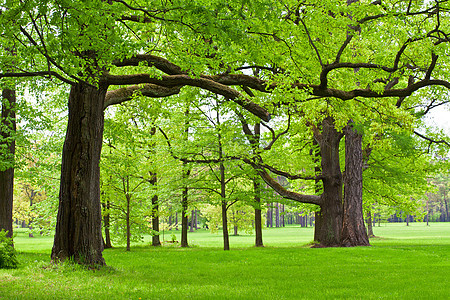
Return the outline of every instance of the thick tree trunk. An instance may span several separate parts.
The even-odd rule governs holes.
[[[13,206],[14,165],[15,143],[14,134],[16,130],[15,109],[16,97],[15,90],[5,89],[2,91],[1,108],[0,131],[1,138],[0,145],[5,144],[7,152],[4,154],[11,165],[6,169],[0,168],[0,230],[4,230],[7,231],[7,237],[13,237],[13,222],[12,218]],[[5,131],[1,129],[5,127]]]
[[[59,200],[59,205],[54,243],[51,256],[53,260],[64,260],[70,258],[79,263],[93,266],[104,265],[106,260],[102,257],[103,247],[101,228],[101,207],[100,203],[99,166],[104,120],[103,105],[107,88],[103,86],[96,88],[82,83],[78,83],[71,88],[69,99],[69,117],[67,131],[62,156],[61,178]]]
[[[315,136],[319,144],[322,161],[321,161],[323,189],[321,209],[316,215],[316,219],[315,240],[320,244],[317,246],[322,246],[327,247],[340,245],[342,228],[343,205],[342,198],[342,173],[340,168],[339,155],[339,143],[343,135],[335,129],[334,121],[331,117],[327,117],[322,124],[322,133]]]
[[[263,243],[262,234],[262,225],[261,204],[261,190],[260,185],[259,178],[255,178],[253,181],[254,192],[255,194],[254,198],[255,204],[255,246],[258,247],[264,247]]]
[[[341,245],[346,247],[361,246],[370,246],[365,226],[362,205],[362,186],[363,182],[362,171],[363,162],[362,149],[362,135],[355,130],[350,123],[345,129],[345,167],[344,190],[344,208],[343,223],[341,239]]]

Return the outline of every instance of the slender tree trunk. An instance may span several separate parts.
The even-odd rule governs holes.
[[[2,90],[1,108],[0,131],[0,146],[6,145],[6,158],[10,163],[12,165],[6,169],[0,169],[0,230],[4,230],[7,231],[7,236],[12,238],[13,234],[13,218],[12,220],[13,205],[14,168],[15,142],[14,136],[16,129],[16,118],[15,111],[16,95],[15,90],[7,89]]]
[[[285,208],[284,204],[281,204],[280,222],[281,227],[285,227],[285,216],[284,212]]]
[[[267,227],[273,227],[273,203],[269,203],[267,204],[268,208],[267,213],[267,218],[266,223],[267,221]]]
[[[152,246],[161,246],[159,231],[160,231],[159,224],[159,205],[158,196],[156,193],[152,198],[152,230],[156,232],[152,235]],[[157,174],[155,173],[151,173],[151,177],[150,182],[155,188],[157,185]]]
[[[188,183],[184,182],[184,185],[182,193],[182,222],[181,243],[181,247],[189,247],[188,244],[188,226],[189,228],[188,219],[188,189],[187,184]],[[183,175],[185,182],[188,178],[190,174],[190,171],[184,163],[183,165]]]
[[[130,216],[131,212],[130,210],[131,198],[128,194],[126,197],[127,204],[126,211],[126,251],[130,251],[131,249],[131,229]]]
[[[233,227],[233,234],[234,236],[238,236],[239,235],[238,232],[238,227],[239,226],[235,225]]]
[[[362,135],[355,130],[350,123],[345,129],[345,167],[344,190],[344,208],[343,223],[341,241],[341,245],[349,247],[356,246],[370,246],[364,222],[362,204],[362,186],[363,182],[362,173],[363,160],[362,153]]]
[[[59,200],[59,205],[54,243],[52,250],[52,260],[64,260],[70,258],[79,263],[93,266],[104,265],[105,261],[102,255],[103,245],[101,229],[100,179],[99,165],[104,121],[103,106],[107,87],[100,85],[100,89],[82,83],[78,83],[71,88],[69,99],[69,117],[67,131],[62,155],[61,178]]]
[[[222,199],[221,205],[222,213],[222,228],[223,236],[224,250],[230,250],[229,239],[228,227],[227,210],[227,202],[223,197]]]
[[[182,226],[181,243],[181,247],[188,247],[188,241],[187,236],[189,224],[188,223],[188,215],[187,217],[188,203],[187,199],[188,193],[186,186],[183,190],[182,209]]]
[[[110,248],[112,248],[110,233],[110,212],[109,214],[110,208],[110,202],[108,199],[104,205],[104,209],[105,208],[107,212],[105,213],[103,218],[105,231],[105,240],[104,247],[105,249]]]
[[[339,154],[339,143],[343,135],[335,129],[334,120],[330,117],[323,119],[321,134],[314,134],[320,147],[320,151],[322,159],[321,163],[323,188],[323,202],[320,207],[320,211],[316,215],[316,219],[315,240],[319,242],[319,246],[327,247],[340,245],[342,229],[343,203],[342,198],[342,174],[340,169]]]
[[[198,212],[197,208],[194,212],[194,226],[195,230],[198,230]]]
[[[448,203],[446,198],[444,198],[445,210],[446,217],[446,221],[448,222],[450,221],[449,214]]]
[[[276,228],[280,227],[280,203],[277,202],[275,205],[275,226]]]
[[[368,229],[367,227],[368,232],[367,234],[369,238],[373,237],[375,236],[373,232],[372,219],[372,215],[370,211],[368,211],[367,214],[367,221]]]
[[[195,210],[192,210],[191,213],[190,229],[190,232],[194,232],[194,226],[195,214]]]
[[[222,217],[222,228],[223,234],[224,250],[230,250],[229,240],[228,225],[227,211],[228,207],[227,206],[227,202],[225,198],[226,197],[226,193],[225,186],[226,188],[225,175],[225,168],[223,163],[220,163],[220,171],[221,189],[221,193],[222,201],[221,199]]]
[[[262,224],[261,203],[261,188],[259,178],[255,178],[254,180],[253,178],[253,185],[255,196],[254,195],[255,207],[255,246],[258,247],[263,247],[262,230]]]

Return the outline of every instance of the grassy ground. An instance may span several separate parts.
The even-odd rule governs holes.
[[[312,249],[305,246],[313,237],[313,229],[293,227],[278,229],[266,229],[263,234],[266,247],[257,249],[252,247],[254,237],[249,235],[231,237],[231,251],[223,252],[221,236],[202,231],[189,234],[192,248],[182,249],[173,245],[156,248],[148,247],[148,242],[132,247],[132,252],[125,252],[123,247],[105,250],[104,255],[109,267],[98,271],[89,271],[75,265],[67,264],[56,266],[49,263],[52,239],[48,237],[29,238],[22,232],[15,239],[16,248],[19,252],[20,267],[15,270],[0,270],[0,299],[340,299],[450,299],[450,224],[433,223],[428,228],[424,224],[414,223],[407,228],[404,223],[383,225],[373,229],[379,238],[371,239],[372,247]],[[165,238],[170,240],[170,235],[165,234]]]

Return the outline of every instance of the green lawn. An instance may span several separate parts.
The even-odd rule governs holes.
[[[266,247],[257,249],[252,247],[254,237],[249,235],[231,237],[231,251],[223,252],[221,236],[204,231],[189,233],[191,248],[183,249],[171,245],[154,249],[148,246],[148,237],[144,244],[133,245],[131,252],[125,252],[123,247],[105,250],[104,255],[109,267],[98,271],[89,271],[75,265],[53,266],[48,262],[53,239],[46,237],[29,238],[23,233],[19,233],[15,240],[16,248],[19,252],[20,267],[15,270],[0,270],[0,299],[340,299],[450,299],[450,224],[433,223],[428,227],[421,223],[413,223],[407,228],[404,223],[383,225],[373,229],[378,238],[372,239],[372,247],[311,249],[306,246],[313,238],[313,228],[290,227],[279,229],[266,229],[263,234]],[[170,239],[170,234],[165,233],[166,240]]]

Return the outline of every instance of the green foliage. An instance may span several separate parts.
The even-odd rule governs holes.
[[[1,229],[0,234],[0,269],[10,269],[17,268],[18,264],[18,261],[16,255],[16,250],[14,249],[13,242],[12,238],[8,238],[6,235],[8,233]]]

